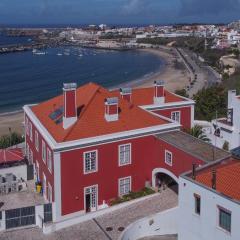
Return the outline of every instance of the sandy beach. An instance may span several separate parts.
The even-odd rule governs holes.
[[[179,67],[181,68],[175,66],[175,60],[181,61],[178,56],[173,49],[171,50],[168,48],[162,48],[160,49],[145,49],[139,51],[146,51],[155,54],[161,58],[165,63],[165,65],[159,69],[156,73],[145,76],[141,79],[135,80],[128,83],[123,86],[128,86],[133,88],[140,87],[147,87],[152,86],[155,80],[164,80],[167,89],[174,92],[175,90],[184,88],[188,85],[190,76],[188,72],[185,68]],[[7,114],[0,115],[0,136],[9,133],[9,127],[11,127],[12,131],[15,131],[19,133],[23,134],[23,112],[19,112],[15,113]]]

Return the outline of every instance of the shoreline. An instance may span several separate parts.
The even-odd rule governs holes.
[[[180,61],[178,56],[174,53],[173,49],[165,48],[158,49],[142,49],[138,51],[143,51],[157,55],[161,59],[163,63],[156,72],[152,73],[148,73],[139,79],[135,79],[129,82],[110,88],[111,89],[116,89],[120,87],[126,87],[137,88],[148,87],[153,86],[153,82],[156,80],[164,80],[166,88],[170,91],[175,91],[183,88],[187,86],[189,82],[189,74],[186,69],[177,69],[173,62],[177,60]],[[0,113],[0,136],[9,133],[9,126],[12,130],[23,134],[23,125],[22,123],[24,119],[23,114],[23,110],[19,109],[11,112],[6,112]]]

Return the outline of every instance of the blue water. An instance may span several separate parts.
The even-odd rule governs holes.
[[[6,35],[1,32],[0,33],[0,46],[15,44],[25,44],[30,42],[33,40],[29,37],[24,37],[26,36],[20,37],[15,37],[11,36],[11,37]]]
[[[122,52],[87,49],[71,47],[65,48],[52,48],[44,50],[47,54],[43,55],[36,55],[29,51],[25,52],[0,55],[0,112],[9,112],[19,110],[25,104],[37,103],[48,99],[61,93],[62,91],[62,86],[64,82],[76,82],[80,85],[91,81],[102,85],[105,87],[112,87],[133,80],[141,78],[145,75],[157,71],[163,64],[162,60],[158,57],[149,53],[140,51],[132,51]]]

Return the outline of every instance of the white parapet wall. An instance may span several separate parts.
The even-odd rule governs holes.
[[[129,225],[119,238],[119,240],[136,240],[144,237],[151,236],[155,236],[168,235],[177,234],[178,232],[178,226],[177,222],[178,218],[178,207],[176,207],[147,217],[146,217],[139,220]]]
[[[9,173],[10,173],[14,174],[17,178],[18,179],[22,178],[23,179],[26,181],[27,181],[27,166],[26,164],[22,164],[24,165],[20,165],[6,168],[1,168],[0,171],[0,175],[4,176]]]

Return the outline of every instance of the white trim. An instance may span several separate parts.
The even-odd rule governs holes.
[[[46,164],[46,144],[44,140],[42,140],[42,159],[45,164]]]
[[[170,150],[165,150],[165,156],[164,154],[165,158],[165,164],[169,165],[170,166],[174,165],[173,164],[173,156],[172,152],[168,151]],[[167,160],[167,154],[170,154],[171,158],[171,163],[167,162],[166,158]]]
[[[173,179],[178,183],[179,183],[179,180],[177,176],[170,171],[164,168],[155,168],[154,170],[153,168],[152,175],[152,187],[155,188],[156,186],[156,174],[159,173],[163,173],[169,176]]]
[[[195,111],[195,107],[193,104],[191,107],[191,128],[195,127],[194,126],[194,117]]]
[[[39,135],[36,129],[35,132],[35,147],[38,152],[39,150]]]
[[[43,171],[43,179],[42,183],[43,191],[43,196],[46,201],[47,199],[47,180],[45,175]]]
[[[32,126],[32,122],[29,122],[29,133],[30,139],[33,143],[33,135]]]
[[[118,196],[121,197],[129,193],[123,194],[121,194],[120,191],[120,181],[123,180],[130,178],[128,179],[130,179],[129,192],[133,191],[132,190],[132,177],[130,176],[126,176],[128,177],[119,178],[118,181]]]
[[[132,144],[130,143],[125,143],[127,144],[122,144],[118,146],[118,165],[119,167],[128,165],[132,164]],[[129,153],[129,162],[127,163],[121,164],[120,153],[120,148],[123,147],[127,146],[128,145],[130,146]]]
[[[86,214],[86,191],[87,189],[95,187],[96,189],[96,197],[95,195],[96,201],[96,210],[92,211],[92,210],[89,212],[93,212],[98,210],[98,184],[94,184],[96,185],[92,185],[90,186],[84,187],[84,210]]]
[[[160,131],[171,130],[174,128],[179,128],[179,130],[181,126],[179,123],[175,123],[171,122],[168,124],[163,124],[155,126],[144,128],[127,131],[124,131],[116,133],[109,134],[93,137],[87,138],[71,141],[59,143],[57,143],[47,130],[41,123],[35,115],[31,110],[30,105],[28,106],[24,106],[24,110],[25,112],[34,124],[34,125],[42,135],[49,146],[53,151],[64,151],[69,148],[69,149],[73,149],[77,148],[86,147],[81,145],[96,144],[99,142],[108,141],[112,142],[117,141],[114,139],[132,137],[135,135],[143,134],[144,135],[150,135],[154,134],[151,132]]]
[[[46,150],[47,154],[47,158],[46,163],[47,161],[47,167],[50,173],[52,173],[53,165],[52,156],[52,152],[47,146],[47,152]],[[51,168],[49,168],[49,161],[51,162]],[[50,159],[49,159],[49,155],[50,155]]]
[[[187,100],[189,101],[175,102],[159,104],[146,105],[138,106],[141,107],[143,109],[148,110],[163,109],[179,107],[185,107],[193,105],[195,105],[195,102],[192,100]]]
[[[53,220],[56,221],[60,219],[61,219],[62,213],[62,207],[61,190],[61,182],[62,184],[61,177],[61,155],[59,152],[53,154],[54,170],[54,190],[53,195],[54,193],[55,210],[53,214]]]
[[[84,169],[83,168],[84,175],[85,175],[97,172],[98,170],[98,150],[93,150],[91,151],[83,152],[83,167]],[[95,152],[96,154],[95,166],[96,168],[95,170],[87,171],[86,170],[86,160],[85,155],[88,153],[92,153]]]
[[[52,187],[49,181],[48,183],[48,200],[51,204],[52,200],[52,196],[53,192],[52,191]],[[51,194],[50,195],[50,193],[51,193]]]
[[[38,181],[42,180],[40,178],[39,163],[37,159],[36,162],[36,169],[37,167],[36,172],[36,177],[37,181]]]

